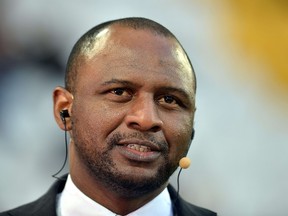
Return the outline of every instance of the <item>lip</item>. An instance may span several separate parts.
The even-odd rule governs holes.
[[[127,140],[123,141],[120,141],[117,146],[117,148],[119,152],[121,155],[129,160],[140,162],[152,162],[156,160],[161,155],[161,151],[160,147],[153,143],[148,141],[138,140]],[[144,146],[149,148],[150,150],[146,152],[142,152],[128,147],[128,145],[136,145],[134,144]]]
[[[159,146],[152,142],[144,140],[132,139],[128,139],[130,140],[120,140],[118,143],[118,145],[121,145],[126,146],[130,144],[135,144],[144,146],[149,147],[151,151],[159,151],[161,150]]]

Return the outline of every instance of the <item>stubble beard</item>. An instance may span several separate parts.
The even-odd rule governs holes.
[[[79,142],[80,140],[75,139],[75,146],[80,158],[87,168],[91,176],[109,190],[123,197],[128,198],[136,198],[154,191],[162,186],[167,183],[170,177],[177,168],[177,162],[170,162],[168,155],[169,149],[167,143],[165,142],[158,143],[158,145],[165,146],[164,150],[161,152],[163,159],[164,163],[159,167],[155,175],[151,177],[133,176],[122,173],[118,170],[117,171],[116,165],[113,161],[111,154],[112,149],[116,146],[119,141],[128,136],[123,134],[117,133],[107,140],[107,148],[102,151],[98,151],[96,144],[94,144],[95,149],[91,149],[91,145],[88,149],[87,143],[94,143],[93,140],[84,140],[84,142]],[[129,134],[129,137],[135,137],[139,138],[139,134],[137,132],[133,134]],[[151,141],[155,142],[155,139],[150,138]]]

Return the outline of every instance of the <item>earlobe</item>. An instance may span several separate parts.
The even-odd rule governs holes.
[[[191,135],[191,142],[194,138],[195,134],[195,129],[193,127]]]
[[[59,127],[63,130],[65,130],[65,126],[63,121],[63,117],[61,115],[61,111],[63,114],[63,110],[67,110],[65,115],[71,116],[70,115],[73,102],[73,95],[68,91],[62,87],[56,87],[53,92],[53,96],[54,112],[54,117]],[[68,118],[66,119],[65,120],[66,126],[66,130],[71,130],[71,122],[69,118]]]

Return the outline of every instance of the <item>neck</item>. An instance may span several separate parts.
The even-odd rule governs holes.
[[[76,151],[72,148],[75,146],[70,145],[70,171],[71,179],[78,189],[91,199],[118,215],[125,215],[129,213],[134,211],[143,206],[150,201],[160,194],[167,186],[168,182],[165,183],[155,190],[145,192],[138,194],[134,191],[120,192],[106,185],[105,186],[105,182],[101,181],[96,177],[89,172],[87,167],[82,163],[78,161],[80,161],[77,154],[72,153]]]
[[[133,196],[134,197],[129,197],[129,195],[125,195],[125,196],[117,194],[115,191],[111,190],[106,186],[102,184],[98,181],[94,179],[87,172],[83,172],[80,174],[74,175],[73,171],[71,171],[71,178],[73,182],[77,187],[80,190],[87,196],[96,202],[105,207],[116,214],[121,215],[126,215],[134,211],[143,206],[147,203],[152,200],[164,190],[168,183],[165,184],[156,190],[146,194],[141,194],[143,195],[137,197]],[[85,181],[82,180],[85,179]]]

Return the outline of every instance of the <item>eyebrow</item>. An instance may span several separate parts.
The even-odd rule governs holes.
[[[181,88],[164,86],[165,87],[159,87],[158,89],[161,91],[170,92],[174,92],[180,94],[180,95],[188,100],[191,98],[193,101],[195,98],[194,96],[190,96],[186,91]],[[118,79],[112,78],[114,79],[112,79],[101,84],[103,86],[105,86],[111,84],[120,84],[130,86],[136,86],[135,83],[126,80]]]
[[[136,84],[134,84],[131,82],[126,80],[116,79],[114,78],[108,81],[106,81],[100,85],[104,86],[112,84],[119,84],[132,86]]]
[[[172,92],[176,92],[180,94],[185,97],[190,98],[189,94],[184,90],[182,88],[172,87],[162,87],[161,90]]]

